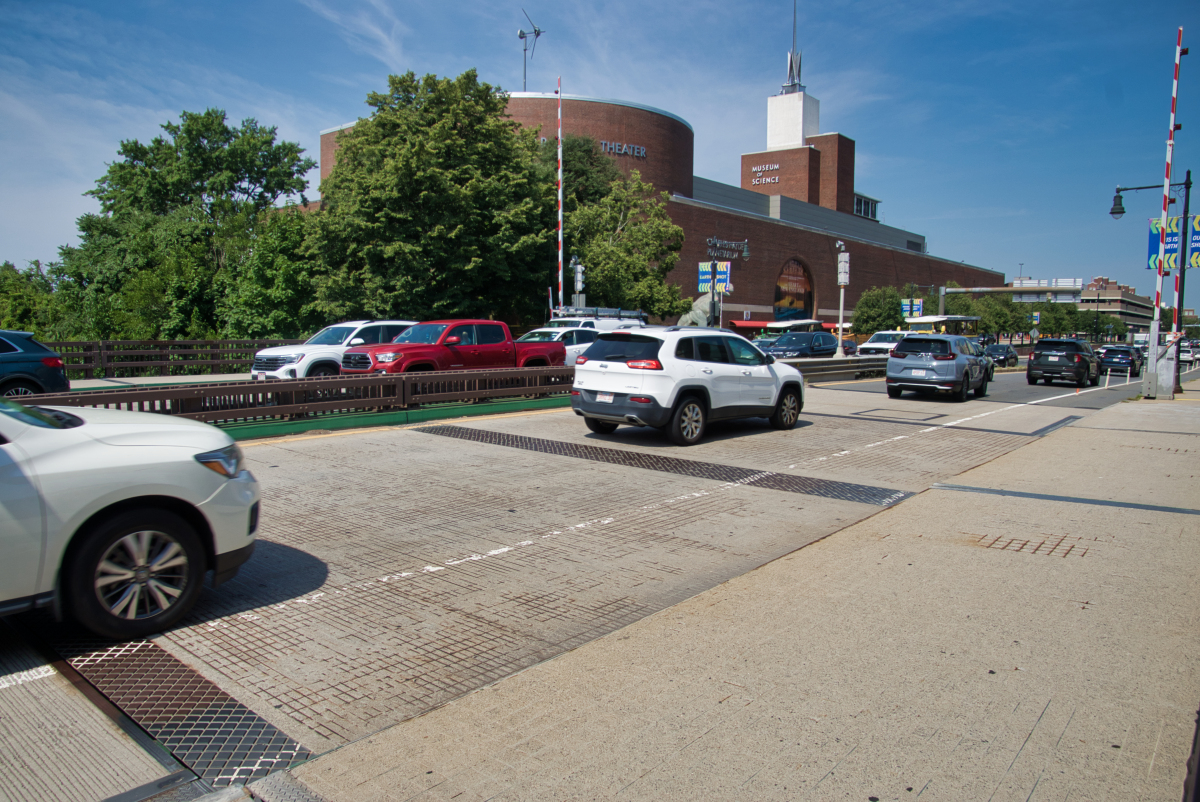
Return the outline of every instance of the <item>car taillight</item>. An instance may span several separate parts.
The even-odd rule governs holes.
[[[907,354],[905,353],[896,353],[894,351],[890,353],[889,358],[894,358],[901,359],[906,358]]]
[[[577,396],[581,395],[581,392],[577,390],[572,390],[570,395]]]
[[[947,361],[952,361],[957,357],[953,354],[945,354],[943,355],[935,355],[932,357],[936,360]]]
[[[579,355],[576,359],[576,363],[577,365],[586,363],[588,360],[587,356]]]
[[[1082,359],[1081,355],[1077,354],[1075,354],[1073,358],[1074,363],[1078,363],[1082,361]]]
[[[648,404],[653,403],[653,399],[646,397],[630,397],[630,401],[635,403]]]
[[[64,368],[64,361],[59,357],[46,357],[41,360],[42,364],[51,368]]]
[[[634,369],[657,370],[662,370],[663,368],[661,363],[657,360],[631,360],[626,363],[629,368]]]

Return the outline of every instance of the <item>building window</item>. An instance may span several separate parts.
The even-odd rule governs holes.
[[[855,195],[854,208],[854,214],[868,219],[877,220],[877,211],[878,201],[865,196]]]

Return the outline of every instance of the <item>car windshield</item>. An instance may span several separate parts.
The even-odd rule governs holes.
[[[631,360],[653,359],[657,358],[662,341],[656,338],[622,332],[614,332],[600,335],[584,354],[588,360],[626,361]]]
[[[907,335],[902,332],[877,332],[871,336],[867,342],[874,343],[895,343],[900,341]]]
[[[1129,357],[1132,353],[1130,349],[1109,347],[1110,348],[1105,349],[1105,356],[1124,357]]]
[[[19,421],[24,424],[41,428],[61,429],[72,428],[71,416],[52,410],[26,406],[0,398],[0,413]]]
[[[339,345],[344,343],[357,328],[348,326],[332,326],[324,329],[316,334],[304,344],[323,345]]]
[[[789,333],[782,336],[774,343],[774,347],[793,347],[810,345],[815,334],[811,332],[800,332],[798,333]]]
[[[1004,354],[1007,352],[1008,346],[992,345],[987,347],[986,352],[989,354]]]
[[[894,350],[897,353],[904,353],[945,355],[950,353],[950,345],[948,341],[944,340],[919,337],[906,337],[897,344]]]
[[[411,327],[394,339],[392,343],[427,344],[435,344],[441,334],[447,329],[449,324],[419,324]]]
[[[517,342],[550,342],[558,340],[562,336],[563,332],[559,332],[540,330],[529,332],[519,338]]]

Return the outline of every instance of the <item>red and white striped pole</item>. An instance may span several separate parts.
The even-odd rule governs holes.
[[[1161,322],[1161,301],[1165,262],[1165,250],[1168,219],[1168,209],[1172,167],[1179,72],[1182,47],[1182,26],[1177,33],[1169,129],[1167,144],[1162,213],[1160,224],[1160,244],[1157,265],[1157,273],[1154,311],[1149,337],[1148,360],[1149,364],[1145,376],[1143,395],[1148,398],[1157,398],[1158,384],[1157,368]]]
[[[557,91],[558,99],[557,169],[557,207],[558,249],[558,300],[560,309],[564,304],[563,225],[563,147],[561,75],[558,79],[558,87]]]

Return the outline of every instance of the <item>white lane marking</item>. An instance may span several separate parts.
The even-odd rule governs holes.
[[[50,666],[41,666],[36,668],[22,671],[18,671],[7,675],[0,676],[0,689],[17,686],[52,676],[56,673],[54,668]]]
[[[528,539],[481,554],[475,553],[445,560],[442,565],[427,565],[422,568],[403,571],[316,592],[303,597],[257,609],[251,613],[235,614],[206,622],[207,628],[211,630],[227,628],[229,620],[238,619],[250,621],[274,617],[281,613],[290,613],[340,597],[347,597],[422,575],[448,570],[466,563],[496,558],[528,550],[545,539],[570,535],[577,532],[617,522],[616,516],[586,521],[541,535],[536,540]],[[630,513],[630,517],[677,503],[711,495],[719,491],[733,489],[775,474],[771,472],[761,472],[736,481],[721,484],[711,489],[693,492],[655,502],[633,509]],[[897,493],[896,499],[903,497],[904,493]]]
[[[1085,390],[1014,404],[941,424],[937,424],[918,431],[917,434],[927,433],[955,426],[992,415],[1024,407],[1031,406],[1055,400],[1074,397],[1087,393],[1123,387],[1134,382],[1129,380],[1124,383],[1110,386],[1090,388]],[[830,455],[813,458],[789,465],[787,469],[794,469],[800,466],[826,461],[833,457],[839,457],[888,443],[908,438],[909,436],[900,436],[852,449],[844,450]]]

